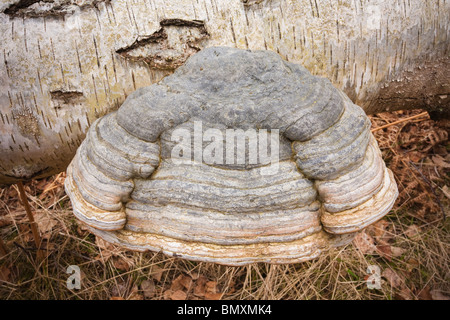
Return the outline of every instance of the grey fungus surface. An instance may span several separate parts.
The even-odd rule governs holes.
[[[398,193],[394,177],[384,164],[376,142],[370,132],[370,123],[362,109],[355,105],[327,80],[312,76],[305,68],[282,60],[276,53],[268,51],[253,51],[222,47],[210,47],[194,55],[172,75],[149,87],[140,89],[128,97],[119,110],[101,118],[93,124],[67,171],[66,190],[71,199],[76,217],[88,225],[93,233],[109,241],[130,249],[141,251],[152,250],[183,258],[232,265],[243,265],[255,262],[286,263],[298,262],[315,258],[332,247],[343,245],[351,241],[355,233],[381,218],[391,210]],[[173,147],[172,135],[178,128],[193,132],[199,122],[203,135],[209,128],[223,134],[228,129],[279,131],[279,150],[276,174],[260,174],[270,163],[260,160],[255,164],[207,163],[196,158],[188,163],[179,163],[170,158]]]

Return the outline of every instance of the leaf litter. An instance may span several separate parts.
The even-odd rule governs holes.
[[[64,173],[44,179],[25,183],[25,188],[45,246],[50,248],[45,260],[48,276],[35,277],[38,266],[35,260],[30,229],[15,186],[0,189],[0,234],[10,252],[6,257],[0,259],[0,282],[12,284],[0,287],[0,298],[71,298],[124,300],[129,299],[292,299],[351,298],[372,299],[419,299],[448,300],[450,295],[448,218],[450,191],[449,167],[450,163],[448,132],[450,127],[448,119],[435,121],[426,116],[392,125],[392,123],[422,113],[418,110],[378,114],[371,117],[373,128],[387,126],[374,132],[387,166],[393,171],[399,188],[399,197],[389,215],[356,235],[353,244],[321,258],[301,264],[277,266],[261,264],[244,267],[227,267],[204,263],[195,263],[167,257],[160,253],[137,253],[124,250],[90,234],[84,226],[73,218],[70,203],[64,191]],[[75,294],[60,287],[67,277],[64,271],[68,264],[80,264],[83,276],[83,289]],[[364,283],[367,279],[366,268],[370,263],[381,267],[382,286],[380,290],[367,290]]]

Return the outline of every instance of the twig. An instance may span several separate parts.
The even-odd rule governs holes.
[[[13,241],[14,245],[20,249],[32,260],[32,256],[30,252],[29,253],[29,249],[27,249],[18,243],[14,241],[14,243]]]
[[[406,118],[390,123],[387,124],[376,128],[371,129],[371,132],[374,132],[391,126],[404,122],[414,119],[424,116],[428,115],[428,112],[424,112],[417,115]],[[424,118],[423,120],[425,120]]]
[[[56,183],[61,176],[62,174],[62,172],[55,177],[55,178],[50,184],[50,185],[45,188],[42,192],[42,195],[44,195],[48,192],[54,189],[59,187],[58,183],[57,185]]]
[[[42,258],[42,252],[38,249],[40,249],[41,241],[37,225],[34,219],[34,217],[32,213],[22,182],[18,182],[17,184],[21,200],[26,212],[31,228],[36,248],[37,248],[37,255],[38,259]]]

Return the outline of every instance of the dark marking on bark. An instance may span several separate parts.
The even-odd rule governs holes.
[[[233,24],[232,19],[231,17],[230,20],[230,26],[233,39],[233,41],[236,45],[236,37]]]
[[[26,27],[24,23],[24,34],[23,39],[24,37],[24,43],[25,51],[28,52],[27,39],[26,31]],[[22,21],[25,23],[25,20]]]
[[[37,39],[37,43],[39,55],[40,59],[42,59],[41,48],[40,47],[40,43],[39,39]]]
[[[135,91],[136,89],[136,85],[134,72],[132,71],[131,73],[133,86],[134,88]]]
[[[41,134],[37,117],[35,115],[30,108],[25,106],[19,102],[12,111],[12,118],[18,128],[20,133],[24,136],[37,139]],[[20,99],[18,96],[18,100]]]
[[[98,9],[99,4],[104,2],[109,4],[110,0],[87,0],[81,4],[75,0],[61,0],[57,1],[45,0],[18,0],[5,9],[3,12],[11,17],[25,17],[30,18],[51,16],[56,18],[59,17],[64,19],[65,15],[72,14],[76,11],[77,7],[82,10],[91,9]]]
[[[88,114],[89,113],[85,112],[85,115],[88,125],[89,128],[91,125]]]
[[[6,70],[8,78],[10,78],[10,72],[8,64],[6,57],[6,52],[4,48],[3,52],[4,54],[4,63]]]
[[[311,8],[312,16],[313,17],[315,17],[314,8],[311,0],[309,0]]]
[[[63,83],[65,84],[66,82],[64,74],[64,70],[61,62],[60,64],[60,69],[62,77]]]
[[[95,49],[96,57],[97,65],[100,70],[100,61],[98,51],[96,39],[94,34],[93,36],[93,41]]]
[[[192,20],[174,19],[165,19],[161,21],[160,22],[160,26],[163,27],[172,26],[183,27],[200,28],[204,28],[204,22],[200,20]]]
[[[53,42],[51,37],[50,39],[51,50],[52,52],[53,60],[56,60],[55,51],[54,52],[54,47]]]
[[[111,52],[111,56],[112,60],[113,70],[115,81],[116,84],[117,82],[117,77],[116,68],[114,54],[115,53]],[[105,70],[107,70],[106,68],[106,64],[105,66]]]
[[[79,54],[78,46],[76,40],[75,42],[75,46],[77,59],[80,72],[81,73],[83,73],[82,68],[81,62]]]
[[[94,90],[95,95],[97,104],[98,106],[99,102],[97,93],[97,89],[96,87],[94,75],[92,73],[92,79]]]
[[[249,27],[249,21],[247,11],[246,10],[244,11],[246,22],[247,27]]]
[[[320,15],[318,7],[317,0],[313,0],[315,1],[315,6],[317,14],[317,17],[320,18]]]

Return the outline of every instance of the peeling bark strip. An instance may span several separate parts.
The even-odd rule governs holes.
[[[68,91],[56,90],[50,92],[51,96],[52,99],[55,100],[63,102],[66,104],[80,102],[82,97],[83,97],[83,93],[78,91]]]
[[[127,56],[128,58],[128,53],[132,52],[133,50],[147,45],[148,44],[153,43],[157,43],[162,41],[168,37],[166,33],[163,28],[162,28],[150,35],[146,36],[142,36],[137,39],[130,45],[119,49],[115,52],[123,56]]]
[[[98,4],[104,2],[109,4],[110,0],[86,0],[82,2],[74,0],[20,0],[15,2],[2,12],[12,17],[34,17],[57,16],[62,16],[74,13],[77,8],[82,9],[97,8]]]
[[[10,15],[14,16],[15,15],[20,11],[21,11],[26,8],[27,8],[36,3],[40,1],[38,0],[20,0],[17,2],[12,4],[7,8],[4,11],[4,13]]]
[[[116,52],[123,57],[132,61],[142,61],[148,64],[152,68],[164,70],[173,70],[182,65],[187,59],[191,55],[201,50],[200,42],[209,37],[203,21],[199,20],[165,19],[160,22],[161,28],[150,35],[146,36],[142,36],[137,39],[130,45],[116,50]]]

